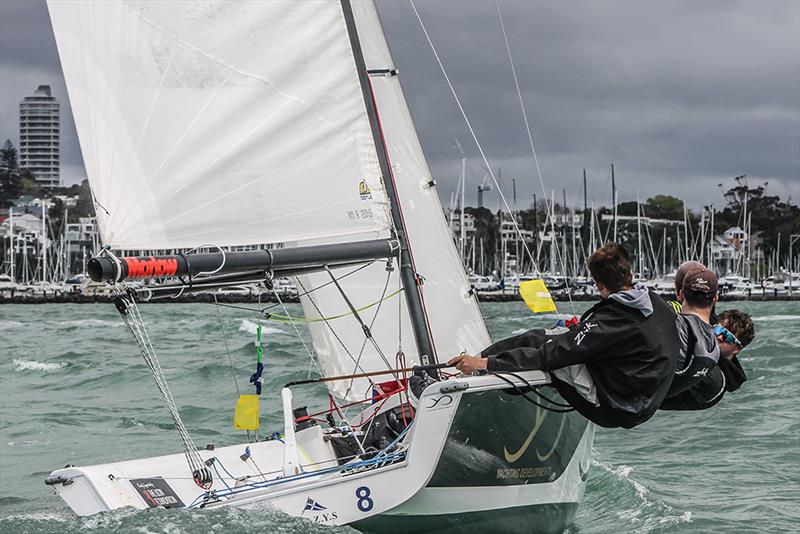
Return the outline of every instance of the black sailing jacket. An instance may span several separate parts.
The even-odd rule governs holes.
[[[737,357],[735,355],[732,359],[720,358],[717,365],[711,369],[702,379],[683,392],[678,395],[665,399],[660,408],[664,410],[678,410],[682,411],[701,410],[712,407],[720,401],[725,393],[737,390],[747,379],[746,375]]]
[[[483,350],[482,355],[490,357],[487,363],[489,371],[552,370],[575,364],[586,364],[594,381],[597,393],[597,406],[591,404],[570,386],[554,378],[553,383],[561,395],[583,415],[600,426],[631,428],[648,420],[660,406],[669,388],[675,371],[679,344],[675,322],[675,313],[660,297],[649,292],[654,312],[645,318],[641,311],[611,299],[604,299],[584,313],[579,324],[563,334],[552,336],[542,344],[541,332],[532,331],[499,341]]]

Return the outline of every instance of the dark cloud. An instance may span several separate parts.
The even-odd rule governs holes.
[[[748,173],[757,184],[768,180],[770,192],[800,200],[800,2],[535,2],[501,2],[501,7],[548,191],[566,188],[571,202],[582,203],[581,172],[586,167],[590,180],[589,197],[606,204],[610,196],[609,163],[615,163],[623,201],[664,192],[685,197],[692,207],[707,203],[723,204],[717,183],[732,184],[731,176]],[[528,203],[533,193],[542,194],[534,169],[494,2],[417,1],[417,6],[494,169],[501,166],[508,197],[515,177],[520,207]],[[477,152],[408,2],[379,2],[378,8],[429,163],[439,182],[443,202],[447,204],[461,169],[453,138],[458,137],[470,157],[468,203],[475,203],[477,182],[482,178]],[[0,1],[0,135],[16,140],[17,102],[40,84],[49,83],[64,107],[62,164],[67,181],[79,179],[83,172],[55,47],[44,2]],[[496,204],[496,193],[486,196]]]

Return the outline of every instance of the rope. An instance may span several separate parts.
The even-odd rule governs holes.
[[[182,444],[184,454],[195,482],[198,486],[206,490],[210,488],[213,482],[212,474],[203,461],[192,439],[181,418],[154,349],[135,301],[131,296],[119,295],[115,301],[115,305],[127,327],[133,336],[139,347],[142,356],[152,375],[163,400],[168,409]]]
[[[332,316],[311,318],[297,317],[292,317],[288,315],[274,314],[268,314],[270,315],[266,318],[278,322],[288,322],[292,321],[296,322],[307,323],[326,322],[354,315],[358,318],[358,312],[364,311],[377,305],[378,306],[384,301],[391,299],[401,293],[403,290],[402,288],[384,297],[379,300],[359,308],[351,308],[351,311]]]
[[[540,408],[557,413],[565,413],[575,411],[575,408],[571,407],[567,408],[554,408],[543,405],[531,398],[511,380],[501,375],[501,373],[489,371],[488,374],[493,375],[507,383],[520,395],[529,402]],[[517,375],[513,375],[518,379],[522,380],[539,396],[550,402],[556,406],[564,406],[563,404],[555,402],[535,391],[535,388],[526,381]]]

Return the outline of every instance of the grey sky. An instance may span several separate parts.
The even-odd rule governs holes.
[[[566,190],[571,203],[582,204],[581,171],[587,168],[590,196],[599,204],[610,203],[610,163],[615,163],[621,201],[662,193],[685,197],[691,207],[723,203],[717,184],[731,185],[733,175],[748,174],[752,183],[769,182],[768,192],[800,201],[800,1],[733,2],[537,2],[501,2],[502,9],[547,190]],[[532,193],[540,193],[494,2],[420,1],[416,3],[493,167],[502,167],[507,196],[511,198],[511,177],[516,179],[519,208],[529,205]],[[378,3],[384,26],[423,145],[446,206],[456,183],[461,163],[452,138],[458,137],[470,158],[466,204],[476,204],[476,184],[483,177],[477,152],[407,1]],[[62,104],[62,174],[68,184],[85,176],[44,2],[0,0],[0,138],[17,142],[18,102],[41,84],[50,84]],[[487,193],[488,204],[497,205],[497,193]]]

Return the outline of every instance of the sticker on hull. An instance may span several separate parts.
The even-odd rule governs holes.
[[[175,492],[163,478],[145,478],[141,479],[133,479],[129,481],[150,508],[160,507],[169,508],[179,508],[185,506]]]
[[[428,486],[433,487],[466,486],[496,486],[552,482],[562,475],[578,447],[589,421],[576,412],[558,413],[535,406],[517,394],[513,394],[506,390],[492,390],[481,392],[464,394],[458,408],[437,468]],[[555,400],[561,400],[555,391],[548,388],[546,394]]]

